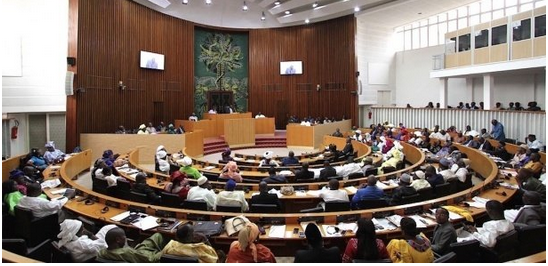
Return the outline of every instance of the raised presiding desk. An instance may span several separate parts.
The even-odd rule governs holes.
[[[341,121],[337,121],[332,123],[321,124],[310,126],[306,126],[298,124],[288,124],[286,130],[287,128],[287,144],[288,148],[296,147],[298,148],[302,147],[307,148],[314,148],[316,149],[321,148],[325,135],[330,135],[335,132],[338,127],[342,133],[343,132],[350,131],[351,127],[351,120],[345,120]],[[337,147],[340,151],[344,146],[339,147],[337,144]]]

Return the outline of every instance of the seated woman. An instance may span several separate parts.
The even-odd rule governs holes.
[[[232,161],[229,161],[223,168],[219,177],[222,178],[227,179],[231,179],[239,183],[243,181],[243,179],[239,172],[238,166],[237,166],[236,162]]]
[[[407,217],[403,217],[400,222],[401,229],[404,235],[404,239],[395,239],[391,240],[387,247],[388,253],[392,262],[399,263],[433,263],[434,257],[429,239],[423,234],[418,232],[415,220]]]
[[[374,260],[385,259],[389,257],[384,242],[376,237],[375,226],[371,219],[361,218],[358,221],[358,229],[356,233],[356,238],[351,238],[348,243],[342,259],[342,263],[351,263],[353,259]]]
[[[266,166],[264,167],[273,166],[278,167],[280,166],[279,163],[272,159],[274,153],[271,151],[266,151],[263,155],[263,160],[261,160],[258,167],[261,167]]]
[[[27,164],[36,167],[38,170],[43,171],[48,166],[46,161],[43,156],[39,148],[32,148],[30,154],[30,158],[27,162]]]
[[[386,153],[385,157],[387,158],[378,169],[378,174],[383,174],[383,168],[386,167],[390,166],[395,168],[396,169],[399,162],[403,161],[404,156],[403,151],[402,153],[403,147],[399,142],[400,141],[396,141],[393,148],[388,152]]]
[[[44,154],[44,158],[48,164],[52,164],[57,163],[63,160],[65,155],[63,152],[58,149],[55,148],[54,143],[53,141],[49,141],[49,142],[45,144],[46,151]]]
[[[24,194],[20,192],[16,182],[15,181],[10,179],[11,180],[4,181],[2,184],[2,200],[8,207],[8,212],[10,215],[14,215],[14,208],[24,196]]]
[[[224,152],[221,154],[222,158],[221,160],[227,162],[232,161],[233,159],[232,155],[231,157],[231,152],[230,148],[226,148]]]
[[[181,171],[176,171],[171,174],[171,182],[167,184],[164,188],[164,191],[174,194],[178,194],[181,199],[183,200],[187,198],[188,192],[190,189],[189,181],[188,180],[186,174],[179,172]]]
[[[82,221],[70,219],[65,219],[60,225],[60,232],[58,235],[59,241],[58,243],[59,247],[65,247],[71,254],[74,262],[84,262],[96,257],[100,250],[107,248],[105,237],[106,233],[111,229],[116,227],[116,225],[106,225],[95,235],[87,231],[82,225]]]
[[[258,240],[259,234],[259,230],[256,224],[250,222],[242,229],[240,231],[238,235],[238,240],[231,243],[229,251],[226,262],[229,263],[277,263],[274,255],[269,248],[261,244],[256,243],[256,240]]]

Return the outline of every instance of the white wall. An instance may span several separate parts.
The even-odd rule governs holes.
[[[48,112],[66,112],[65,79],[67,65],[66,61],[68,42],[68,0],[53,0],[49,1],[37,0],[2,0],[2,17],[3,31],[1,40],[2,44],[2,51],[6,52],[6,47],[11,47],[13,53],[21,53],[21,62],[14,60],[3,60],[3,72],[20,68],[21,76],[2,77],[2,113]]]
[[[396,71],[396,77],[395,100],[396,106],[406,106],[407,103],[414,107],[424,107],[429,102],[435,103],[440,101],[440,81],[436,78],[430,78],[430,74],[432,67],[432,56],[444,53],[444,47],[443,45],[401,52],[396,53],[395,67]],[[546,97],[545,78],[546,74],[543,69],[542,71],[530,71],[508,72],[494,75],[494,102],[501,102],[503,107],[507,107],[509,102],[514,102],[519,101],[522,105],[526,107],[529,101],[537,101],[539,106],[543,109],[546,109]],[[467,87],[465,78],[450,78],[448,82],[448,105],[455,106],[461,101],[465,103],[475,101],[479,106],[479,102],[483,101],[483,76],[471,78],[473,83],[471,92]]]
[[[377,91],[391,91],[391,104],[394,100],[395,75],[394,60],[395,50],[391,45],[393,42],[393,29],[374,21],[369,21],[367,15],[362,15],[357,17],[356,52],[358,64],[358,71],[360,72],[359,81],[361,84],[361,94],[359,94],[359,105],[373,105],[377,104]]]

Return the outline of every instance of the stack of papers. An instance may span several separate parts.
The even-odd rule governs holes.
[[[126,211],[126,212],[121,213],[110,218],[110,220],[118,222],[127,217],[130,215],[130,211]]]
[[[513,189],[515,190],[519,189],[519,186],[517,184],[515,185],[505,182],[499,184],[501,185],[499,186],[504,187],[509,189]]]
[[[134,223],[131,225],[133,225],[139,228],[144,231],[147,230],[154,228],[158,226],[157,219],[159,218],[152,216],[147,216],[147,217],[140,219]]]
[[[488,199],[487,199],[476,196],[477,197],[472,198],[473,201],[469,202],[471,201],[466,202],[472,207],[481,208],[485,208],[485,204],[490,200]]]
[[[210,170],[215,168],[215,166],[208,166],[203,168],[205,170]]]
[[[50,193],[55,195],[57,194],[61,195],[65,193],[66,189],[67,188],[61,188],[63,189],[51,190]]]
[[[400,222],[403,217],[399,215],[395,214],[394,215],[386,217],[386,219],[396,226],[399,227],[400,227]]]
[[[437,223],[429,219],[422,217],[418,215],[412,215],[407,217],[414,219],[417,225],[417,228],[425,228],[432,225],[436,225]]]
[[[385,218],[372,218],[372,220],[375,226],[377,232],[379,231],[390,230],[394,230],[398,228],[392,224]]]
[[[286,229],[286,225],[272,225],[270,228],[268,236],[272,238],[283,238],[285,237]]]
[[[47,180],[41,183],[42,190],[43,189],[50,188],[54,188],[60,185],[61,183],[59,179],[57,178],[58,179]]]
[[[358,228],[358,227],[356,222],[350,223],[344,223],[342,222],[338,224],[338,228],[339,226],[340,230],[351,231],[355,234]]]

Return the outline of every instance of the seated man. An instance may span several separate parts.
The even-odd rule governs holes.
[[[259,194],[257,195],[252,196],[251,200],[250,201],[250,205],[257,204],[273,204],[277,205],[278,209],[281,209],[281,203],[279,199],[278,198],[277,194],[272,194],[268,193],[268,185],[265,181],[261,181],[259,185]]]
[[[234,180],[230,179],[226,182],[225,190],[219,193],[216,198],[216,202],[215,206],[221,205],[226,206],[237,206],[241,207],[241,212],[246,212],[249,208],[248,204],[245,198],[245,195],[243,191],[235,191],[236,183]]]
[[[308,170],[309,168],[309,164],[306,162],[305,161],[302,165],[302,169],[295,172],[295,178],[296,182],[304,181],[305,180],[309,180],[314,178],[314,172]]]
[[[105,241],[105,236],[108,231],[116,227],[116,225],[111,224],[105,226],[95,235],[88,231],[82,226],[82,221],[70,219],[65,219],[60,225],[60,232],[57,237],[59,238],[58,245],[60,247],[64,247],[70,252],[74,262],[84,262],[96,257],[100,250],[108,247]]]
[[[403,203],[402,201],[402,197],[405,196],[409,196],[417,194],[417,192],[411,185],[412,180],[411,176],[405,173],[403,174],[402,174],[399,180],[399,187],[398,187],[394,189],[392,194],[391,205],[398,205]]]
[[[198,118],[194,112],[189,117],[189,119],[187,120],[192,121],[198,121]]]
[[[289,151],[288,153],[288,157],[283,158],[281,164],[283,166],[295,165],[299,165],[299,161],[298,159],[294,157],[294,153],[293,151]]]
[[[324,208],[325,210],[325,202],[342,201],[344,201],[349,202],[349,198],[347,193],[346,190],[339,190],[340,184],[338,180],[336,179],[330,179],[329,182],[328,188],[327,190],[325,186],[321,191],[320,190],[319,197],[323,199],[323,202],[320,202],[320,206]]]
[[[327,181],[329,177],[337,176],[336,169],[331,166],[329,160],[325,160],[327,161],[324,161],[324,168],[320,171],[319,180],[322,181]]]
[[[343,137],[343,134],[341,133],[339,128],[336,128],[336,130],[332,135],[332,136],[337,137]]]
[[[516,224],[531,225],[546,224],[546,209],[544,205],[541,205],[540,200],[541,200],[540,196],[537,192],[531,191],[525,191],[522,196],[522,200],[525,205],[518,210],[505,210],[504,213],[505,219]]]
[[[296,252],[294,262],[297,263],[338,263],[342,262],[342,260],[339,248],[335,246],[330,248],[325,248],[324,245],[322,235],[318,227],[313,223],[311,223],[306,226],[305,233],[306,239],[309,245],[309,248],[305,250],[299,250]]]
[[[526,143],[528,147],[532,152],[536,152],[543,151],[544,145],[540,141],[536,139],[536,135],[532,134],[529,134],[526,140]]]
[[[159,262],[162,254],[162,250],[166,244],[166,241],[160,233],[156,233],[133,248],[126,245],[126,238],[125,231],[118,227],[114,227],[106,233],[105,240],[108,248],[100,250],[98,256],[100,258],[108,260],[125,262],[136,263],[152,263]]]
[[[353,156],[354,152],[354,151],[351,140],[352,140],[351,138],[347,138],[347,140],[345,146],[342,151],[342,155],[346,157]]]
[[[263,154],[263,158],[260,162],[258,167],[265,167],[272,166],[279,167],[279,164],[273,159],[272,158],[274,154],[272,151],[267,151]]]
[[[61,151],[60,150],[55,148],[54,143],[53,141],[49,141],[49,142],[45,144],[46,151],[44,154],[44,158],[48,164],[53,164],[60,161],[60,160],[64,159],[65,154]]]
[[[546,186],[540,181],[534,177],[533,178],[533,174],[530,169],[525,168],[521,168],[523,169],[520,169],[516,178],[519,188],[525,191],[533,191],[539,193],[539,194],[541,198],[541,202],[546,202]]]
[[[426,180],[425,172],[418,170],[413,173],[413,180],[415,180],[411,183],[411,187],[415,188],[417,191],[431,187],[430,183]]]
[[[222,157],[222,161],[229,162],[227,161],[232,161],[233,159],[232,155],[231,157],[231,152],[230,148],[226,148],[221,155]]]
[[[218,256],[215,250],[204,235],[194,232],[193,226],[189,224],[184,225],[179,227],[176,233],[176,240],[172,240],[163,248],[162,253],[165,254],[174,255],[184,257],[191,257],[198,258],[200,263],[214,263],[218,262]]]
[[[362,164],[361,169],[364,175],[365,175],[368,169],[375,167],[373,164],[373,159],[371,157],[367,157],[362,160]]]
[[[208,209],[212,209],[215,210],[216,195],[214,191],[211,190],[211,186],[209,182],[208,181],[207,177],[203,176],[197,180],[198,186],[192,187],[189,191],[187,197],[188,200],[199,201],[201,200],[206,202],[208,206]]]
[[[443,175],[435,172],[437,171],[435,169],[432,165],[428,165],[425,170],[425,173],[424,173],[426,180],[430,185],[430,186],[435,188],[437,185],[445,183]]]
[[[457,242],[457,234],[451,222],[449,222],[449,213],[446,209],[442,208],[438,208],[435,213],[436,221],[438,224],[434,229],[431,245],[432,251],[440,255],[444,255],[450,252],[451,250],[450,244]]]
[[[384,197],[384,191],[378,187],[376,186],[377,182],[378,182],[376,177],[373,175],[371,175],[367,177],[367,186],[362,186],[366,184],[364,184],[360,185],[360,187],[355,194],[352,199],[352,207],[356,207],[359,202],[365,200],[376,200],[380,199]]]
[[[31,210],[32,210],[33,216],[37,218],[44,217],[57,213],[61,210],[63,206],[68,200],[65,196],[58,199],[49,200],[41,197],[42,191],[41,185],[36,183],[31,183],[27,185],[27,194],[25,197],[21,198],[17,206]],[[61,217],[63,215],[60,215],[60,220],[62,220]]]
[[[491,200],[486,203],[486,209],[487,213],[491,219],[491,221],[485,222],[481,228],[477,228],[473,226],[465,226],[463,229],[471,233],[471,237],[478,240],[481,244],[490,248],[495,247],[496,243],[497,237],[506,233],[510,231],[514,230],[514,224],[504,219],[504,209],[503,204],[495,200]]]
[[[542,171],[543,165],[541,161],[540,163],[540,155],[537,153],[531,153],[529,162],[526,163],[523,167],[523,168],[528,169],[534,174],[532,175],[538,175]]]
[[[263,182],[270,183],[286,183],[288,182],[287,178],[283,175],[277,175],[276,173],[276,169],[272,166],[268,169],[269,177],[262,179]]]
[[[138,173],[135,178],[135,183],[133,184],[132,191],[143,194],[146,194],[148,199],[149,203],[155,204],[159,204],[161,200],[161,197],[147,184],[146,179],[146,175],[143,173]]]

